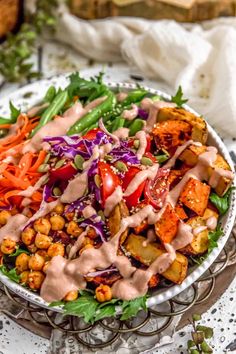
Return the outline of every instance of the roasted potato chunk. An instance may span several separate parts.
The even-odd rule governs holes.
[[[162,254],[166,252],[162,247],[162,246],[156,243],[150,243],[144,248],[143,244],[146,238],[142,236],[131,234],[127,239],[124,245],[126,249],[131,255],[131,256],[145,265],[148,266],[158,257],[162,255]],[[183,255],[177,251],[176,258],[169,268],[162,274],[165,278],[177,284],[181,284],[185,278],[187,273],[188,262],[187,258]]]
[[[123,217],[127,217],[129,215],[129,211],[125,203],[126,202],[121,201],[113,210],[110,215],[108,219],[108,225],[111,235],[112,236],[113,236],[119,231],[120,227],[121,220]],[[121,236],[120,240],[120,244],[122,244],[125,240],[127,236],[128,232],[128,230],[126,230]]]
[[[182,203],[197,214],[197,215],[201,216],[203,215],[208,203],[208,200],[210,192],[210,186],[200,181],[193,178],[192,179],[191,177],[185,185],[179,199]]]
[[[207,146],[197,146],[191,145],[183,151],[179,158],[182,161],[186,164],[192,167],[196,165],[198,161],[198,156],[206,151]],[[220,196],[223,196],[227,191],[231,184],[231,180],[225,177],[221,177],[215,189],[216,193]],[[213,165],[213,167],[209,167],[208,170],[209,178],[210,178],[212,174],[215,167],[222,168],[222,169],[230,171],[231,170],[229,165],[221,155],[217,154],[217,158]]]
[[[154,136],[155,142],[158,149],[163,149],[169,151],[174,148],[182,144],[191,138],[191,136],[192,126],[188,123],[183,121],[173,120],[170,120],[166,121],[160,122],[156,124],[154,129],[153,129],[152,133]]]
[[[197,116],[192,113],[189,112],[184,109],[180,108],[165,107],[160,109],[157,117],[157,121],[159,122],[169,120],[178,120],[189,123],[192,127],[191,138],[195,141],[202,142],[200,143],[205,144],[207,140],[207,129],[206,122],[202,118]]]
[[[195,255],[202,254],[206,252],[208,248],[208,230],[206,229],[194,235],[192,242],[188,245],[182,249],[180,251],[185,254],[190,255]],[[205,226],[205,220],[201,217],[197,216],[197,217],[190,218],[187,222],[187,224],[191,225],[193,229],[194,229],[200,226]]]
[[[155,231],[160,240],[164,243],[170,243],[173,239],[176,236],[178,227],[179,219],[172,206],[168,203],[163,213],[162,214],[160,219],[156,222],[155,227]]]

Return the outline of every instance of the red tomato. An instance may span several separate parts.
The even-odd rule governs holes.
[[[138,187],[134,193],[127,197],[125,197],[126,203],[128,207],[129,208],[136,207],[139,202],[139,200],[143,192],[145,185],[146,182],[144,180]],[[124,192],[128,186],[133,179],[134,177],[140,170],[138,167],[133,166],[132,165],[126,173],[125,173],[122,186],[123,190]]]
[[[115,189],[120,183],[119,177],[115,174],[110,165],[105,162],[99,160],[98,164],[98,168],[99,174],[101,178],[101,192],[102,202],[104,206],[104,204],[106,199],[113,193]]]
[[[78,172],[76,168],[72,166],[72,164],[71,163],[67,163],[67,164],[61,167],[56,169],[52,169],[50,172],[50,177],[54,180],[68,180],[72,177]]]
[[[144,192],[145,197],[154,208],[159,209],[163,206],[163,203],[168,193],[169,189],[169,183],[168,178],[170,171],[169,169],[161,168],[160,168],[157,173],[156,178],[153,180],[147,180],[146,183],[145,187]]]
[[[146,135],[147,144],[145,152],[149,152],[151,148],[151,139],[149,135]],[[128,146],[132,148],[134,144],[134,140],[137,140],[134,138],[130,138],[128,142]]]
[[[91,140],[95,139],[98,132],[102,130],[98,128],[94,128],[90,130],[83,136],[84,139]]]
[[[154,155],[150,152],[147,152],[143,155],[146,157],[150,159],[151,159],[152,162],[156,163],[157,161],[157,160]]]

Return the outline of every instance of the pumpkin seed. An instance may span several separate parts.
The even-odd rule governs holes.
[[[101,210],[99,210],[97,214],[100,216],[102,221],[105,221],[105,217],[103,211]]]
[[[55,187],[54,186],[53,191],[54,196],[61,196],[62,194],[61,190],[59,189],[61,188]]]
[[[97,187],[100,188],[101,184],[101,179],[99,175],[97,173],[94,177],[94,181]]]
[[[57,169],[63,166],[65,162],[65,161],[66,160],[62,159],[60,160],[56,163],[56,164],[54,168]]]
[[[117,170],[121,172],[125,172],[129,170],[128,169],[124,162],[120,161],[117,161],[114,165]]]
[[[48,172],[50,168],[50,165],[46,164],[41,164],[38,168],[37,172],[38,171],[40,173]]]
[[[47,164],[49,160],[51,155],[49,154],[51,153],[48,153],[45,158],[44,160],[44,164]]]
[[[77,169],[82,170],[83,170],[83,168],[84,158],[80,155],[76,155],[74,159],[74,163]]]
[[[152,166],[153,165],[153,161],[149,158],[144,156],[145,157],[142,157],[140,161],[142,165],[148,166]]]
[[[140,144],[140,142],[137,138],[136,141],[135,139],[133,144],[135,149],[138,149]]]
[[[113,157],[109,155],[105,155],[104,158],[105,161],[112,161],[113,159]]]

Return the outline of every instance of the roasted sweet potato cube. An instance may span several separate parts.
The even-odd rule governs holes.
[[[192,167],[196,165],[198,161],[198,156],[206,151],[207,146],[198,146],[190,145],[189,148],[188,146],[178,158],[186,164]],[[231,170],[229,165],[225,159],[219,154],[217,154],[217,156],[216,160],[213,164],[213,167],[209,167],[208,170],[208,174],[210,179],[215,167],[221,168],[225,170]],[[215,189],[216,193],[220,196],[223,196],[227,191],[230,186],[232,181],[228,178],[224,177],[220,177],[219,181]]]
[[[139,234],[148,228],[149,225],[148,224],[147,220],[144,220],[140,225],[134,228],[134,232],[137,234]]]
[[[159,284],[160,280],[160,276],[158,274],[154,274],[156,275],[153,275],[150,279],[148,283],[148,287],[150,288],[154,288],[155,287]]]
[[[152,262],[154,262],[156,258],[160,256],[166,252],[160,244],[154,243],[150,243],[146,245],[146,247],[143,246],[146,239],[145,237],[138,235],[132,234],[127,237],[124,246],[131,256],[148,267]],[[182,254],[176,251],[176,258],[169,268],[162,274],[165,278],[177,284],[181,284],[185,278],[187,273],[188,263],[188,259]]]
[[[202,142],[200,143],[205,144],[207,140],[207,128],[206,123],[203,118],[200,117],[193,114],[193,113],[189,112],[182,108],[165,107],[160,109],[158,114],[157,119],[158,122],[162,121],[171,120],[178,120],[183,121],[189,123],[192,127],[191,138],[195,141]]]
[[[191,136],[192,126],[188,123],[183,121],[173,120],[168,120],[166,121],[160,122],[156,124],[154,129],[153,129],[152,133],[154,137],[156,145],[158,149],[164,149],[168,151],[169,151],[178,146],[183,144],[185,141],[189,140]]]
[[[180,204],[182,203],[177,203],[175,207],[175,213],[177,214],[178,218],[182,220],[186,220],[188,217],[188,216],[185,211],[183,207],[184,206]]]
[[[206,229],[194,235],[192,242],[188,245],[179,251],[181,252],[188,255],[195,255],[202,254],[206,252],[208,248],[208,230]],[[205,220],[201,217],[197,216],[197,217],[190,218],[187,222],[187,224],[191,225],[193,229],[193,230],[206,225],[206,220]]]
[[[175,211],[172,206],[168,203],[163,213],[160,218],[155,225],[155,231],[160,240],[164,243],[170,243],[173,239],[176,236],[178,227],[179,219]]]
[[[210,192],[210,186],[200,181],[193,178],[192,179],[191,177],[185,185],[179,199],[182,203],[197,214],[197,215],[202,216],[207,206],[209,196]]]

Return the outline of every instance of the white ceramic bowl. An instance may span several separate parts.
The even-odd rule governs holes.
[[[192,284],[207,270],[218,256],[223,248],[229,237],[233,226],[236,213],[236,191],[233,191],[231,198],[229,211],[221,220],[224,233],[218,242],[218,247],[214,249],[202,264],[190,270],[188,275],[181,285],[174,285],[168,288],[162,288],[153,293],[148,300],[148,306],[150,307],[164,302],[180,293]],[[9,112],[8,105],[10,99],[15,104],[22,107],[22,110],[25,110],[41,101],[46,91],[50,85],[54,85],[58,87],[65,87],[68,83],[66,76],[58,76],[50,79],[39,81],[29,85],[25,86],[0,101],[0,115],[5,116]],[[10,280],[0,272],[0,281],[4,284],[11,290],[23,298],[33,303],[42,307],[48,308],[48,305],[40,296],[33,292]],[[208,129],[209,135],[207,144],[215,146],[222,155],[227,161],[234,171],[234,166],[226,147],[214,129],[208,124]],[[135,84],[125,83],[109,83],[106,85],[114,89],[119,87],[127,91],[137,88]],[[149,93],[160,95],[166,100],[170,100],[170,96],[158,90],[147,88],[149,87],[144,87]],[[198,115],[196,112],[186,105],[185,104],[184,108]],[[60,312],[63,310],[55,307],[54,310]]]

